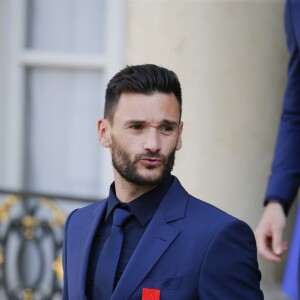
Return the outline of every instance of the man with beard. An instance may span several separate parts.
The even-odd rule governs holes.
[[[171,175],[175,157],[175,151],[181,149],[183,124],[181,120],[182,97],[180,84],[174,72],[155,65],[128,66],[116,74],[109,82],[106,90],[104,118],[99,121],[98,132],[100,144],[111,152],[114,175],[108,198],[73,212],[66,221],[63,254],[64,276],[64,286],[63,299],[110,299],[114,300],[157,299],[181,300],[210,299],[264,299],[260,287],[260,273],[258,269],[254,236],[250,228],[243,222],[208,204],[189,195],[184,189],[177,178]]]

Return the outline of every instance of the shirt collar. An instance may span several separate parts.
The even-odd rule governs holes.
[[[162,199],[166,193],[173,182],[173,176],[170,175],[160,184],[153,189],[128,203],[127,205],[140,224],[143,226],[152,218]],[[108,205],[106,215],[106,220],[115,208],[115,207],[125,205],[116,197],[115,190],[115,185],[113,182],[110,187],[110,192],[108,198]]]

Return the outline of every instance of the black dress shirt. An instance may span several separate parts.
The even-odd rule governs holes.
[[[110,192],[108,198],[108,204],[105,218],[101,221],[94,238],[88,268],[86,290],[86,292],[88,299],[92,299],[95,272],[99,256],[106,240],[109,236],[112,225],[112,220],[113,210],[118,207],[131,211],[133,216],[123,227],[124,236],[123,243],[115,279],[115,286],[116,286],[130,258],[149,223],[156,211],[162,199],[173,182],[173,177],[169,176],[163,183],[146,193],[126,204],[120,202],[116,196],[114,182],[110,188]]]

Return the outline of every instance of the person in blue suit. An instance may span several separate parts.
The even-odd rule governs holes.
[[[255,233],[257,241],[257,245],[259,253],[268,260],[277,262],[281,261],[282,255],[287,249],[287,242],[283,240],[283,233],[286,222],[286,217],[297,194],[300,183],[300,0],[287,0],[285,7],[285,27],[287,39],[287,43],[290,55],[288,70],[288,78],[284,100],[273,162],[269,179],[264,203],[265,207],[264,211]]]
[[[180,83],[175,73],[165,68],[149,64],[126,67],[115,75],[109,82],[106,90],[104,116],[98,123],[98,136],[101,145],[109,149],[112,159],[114,179],[107,198],[103,200],[72,212],[66,222],[63,249],[64,282],[63,299],[78,300],[90,299],[135,300],[139,299],[166,300],[210,300],[214,299],[247,300],[259,300],[264,298],[260,286],[261,275],[258,266],[254,234],[248,225],[211,205],[193,197],[184,189],[177,178],[171,174],[175,159],[175,152],[181,149],[183,124],[181,120],[182,100]],[[110,243],[121,240],[122,235],[122,241],[115,271],[107,265],[114,260],[117,246],[107,248]],[[128,216],[124,224],[118,223],[116,232],[115,215],[120,213]],[[108,277],[113,279],[104,284]],[[117,231],[119,238],[114,238]]]

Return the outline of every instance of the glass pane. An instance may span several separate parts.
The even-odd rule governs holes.
[[[109,188],[101,186],[100,170],[100,159],[107,157],[104,153],[104,149],[99,145],[97,137],[97,122],[103,113],[104,85],[103,74],[96,72],[72,71],[61,71],[42,69],[33,69],[28,71],[28,100],[27,115],[29,124],[27,148],[26,184],[29,189],[36,191],[67,194],[82,196],[99,197],[99,190],[104,190],[106,194]]]
[[[106,0],[49,0],[45,1],[37,0],[28,0],[28,26],[27,47],[42,50],[67,51],[72,52],[103,52],[105,43],[105,16]]]

